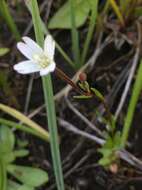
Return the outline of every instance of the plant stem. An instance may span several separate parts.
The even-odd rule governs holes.
[[[20,34],[14,21],[10,13],[7,3],[6,4],[5,0],[0,0],[0,12],[2,16],[5,20],[7,24],[14,36],[17,41],[19,41],[21,37],[20,38]]]
[[[53,92],[52,83],[50,74],[49,74],[46,76],[42,77],[43,88],[45,101],[47,116],[48,120],[48,124],[50,136],[50,140],[51,152],[53,163],[54,171],[58,190],[64,190],[64,184],[62,168],[60,155],[59,148],[58,134],[57,129],[57,125],[56,116],[54,99]],[[40,46],[43,46],[44,38],[44,34],[42,30],[41,20],[38,7],[37,0],[31,0],[33,1],[29,1],[29,2],[31,9],[33,23],[35,32],[36,38],[37,41]]]
[[[61,162],[59,148],[59,143],[57,127],[55,111],[54,101],[53,98],[53,94],[52,83],[50,75],[45,76],[47,77],[42,77],[43,86],[45,87],[49,87],[50,85],[50,89],[44,88],[43,87],[44,92],[45,102],[48,115],[47,114],[48,119],[48,123],[50,138],[51,152],[52,154],[53,164],[56,180],[57,185],[58,189],[59,190],[64,190],[64,186],[63,175],[61,166]]]
[[[139,96],[140,93],[142,89],[142,60],[141,60],[138,70],[136,78],[133,89],[132,94],[129,105],[126,117],[124,124],[123,131],[122,130],[121,145],[123,147],[125,147],[128,137],[130,128],[132,123],[133,118],[135,110]]]
[[[85,61],[88,51],[90,43],[93,33],[96,22],[97,15],[98,1],[99,0],[93,0],[95,1],[95,5],[96,6],[92,7],[91,12],[91,16],[90,20],[89,27],[87,35],[84,46],[82,55],[81,60],[81,64],[83,65]]]
[[[67,76],[64,72],[57,67],[56,66],[55,72],[58,77],[63,80],[68,84],[71,86],[73,86],[71,87],[79,93],[81,93],[82,92],[80,88]]]
[[[49,142],[49,137],[46,135],[44,135],[38,131],[34,130],[36,129],[30,128],[28,127],[30,126],[26,126],[22,124],[17,124],[17,123],[10,120],[5,119],[1,118],[0,119],[0,124],[5,125],[9,127],[16,128],[18,130],[20,130],[33,135],[37,136],[37,137],[42,139],[43,140],[47,142]]]
[[[7,113],[8,114],[13,117],[19,120],[23,123],[35,130],[39,133],[47,138],[49,138],[49,135],[47,131],[39,126],[38,124],[34,122],[26,116],[13,108],[10,107],[0,103],[0,110]]]
[[[115,13],[117,16],[122,26],[125,26],[125,22],[122,14],[115,0],[109,0],[110,3],[115,12]]]
[[[79,42],[79,36],[78,31],[76,27],[76,20],[74,8],[76,1],[72,0],[70,0],[70,7],[71,23],[72,27],[71,30],[72,46],[72,50],[74,58],[75,64],[74,68],[75,67],[77,69],[79,69],[81,66],[80,57]]]

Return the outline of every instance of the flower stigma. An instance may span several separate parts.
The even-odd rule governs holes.
[[[49,66],[50,64],[50,60],[46,55],[42,54],[40,55],[36,54],[32,56],[34,57],[33,58],[37,63],[40,67],[42,69],[43,69]]]

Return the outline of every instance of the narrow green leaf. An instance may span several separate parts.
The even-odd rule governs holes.
[[[76,13],[74,8],[76,5],[76,1],[72,0],[68,0],[70,1],[70,11],[71,27],[72,25],[71,29],[71,33],[72,45],[72,50],[75,63],[75,68],[78,69],[81,67],[80,54],[79,39],[79,35],[78,31],[76,27]]]
[[[38,132],[38,131],[33,128],[29,128],[28,126],[14,122],[13,121],[1,118],[0,119],[0,124],[5,125],[12,128],[14,127],[15,128],[18,130],[24,131],[25,132],[29,134],[31,134],[37,137],[42,139],[43,140],[47,142],[48,141],[50,141],[46,138],[48,137],[44,135],[43,134]]]
[[[91,88],[91,89],[98,98],[102,101],[104,101],[104,98],[100,91],[99,91],[95,88]]]
[[[84,64],[86,59],[89,48],[89,47],[93,34],[96,23],[98,12],[98,0],[90,0],[89,4],[90,3],[91,14],[89,26],[88,31],[84,45],[82,53],[81,62],[82,66]]]
[[[122,14],[120,9],[115,0],[109,0],[109,4],[110,3],[112,7],[120,22],[123,27],[125,24],[125,22]],[[125,0],[125,1],[126,1],[127,0]]]
[[[123,129],[122,134],[121,141],[121,145],[123,148],[126,144],[128,138],[129,132],[132,122],[134,116],[135,110],[139,97],[140,93],[142,89],[142,60],[141,60],[137,73],[136,78],[132,92],[132,94],[128,108],[127,114],[125,120]]]
[[[20,34],[14,21],[12,16],[11,15],[9,8],[6,1],[4,0],[0,0],[0,13],[6,22],[8,26],[13,34],[16,40],[19,41],[20,39]]]
[[[21,150],[16,150],[12,153],[16,156],[14,157],[24,157],[28,155],[29,153],[29,151],[25,149],[19,149]]]
[[[34,129],[38,132],[40,133],[48,139],[49,139],[49,135],[47,131],[43,129],[43,128],[33,121],[26,116],[15,109],[10,107],[3,104],[0,104],[0,110],[1,110],[7,113],[20,121],[25,124]]]
[[[78,96],[73,96],[74,98],[79,99],[89,99],[93,97],[91,96],[80,95]]]

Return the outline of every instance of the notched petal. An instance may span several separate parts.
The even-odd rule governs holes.
[[[33,53],[31,49],[25,44],[23,42],[19,42],[18,44],[17,42],[17,47],[22,54],[29,59],[32,59],[33,55]]]
[[[29,48],[31,48],[31,50],[32,50],[34,54],[39,54],[43,53],[43,51],[41,47],[34,41],[30,38],[26,36],[22,38],[25,43],[26,43]]]

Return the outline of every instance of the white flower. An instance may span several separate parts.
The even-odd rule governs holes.
[[[35,42],[30,38],[28,37],[24,37],[22,38],[24,42],[19,42],[17,45],[17,47],[22,54],[29,59],[24,61],[23,61],[15,65],[14,66],[14,70],[15,70],[19,73],[23,74],[27,74],[36,72],[40,72],[40,75],[46,75],[49,73],[54,71],[56,66],[55,62],[54,61],[55,46],[55,42],[51,36],[52,35],[47,35],[44,42],[44,47],[43,49]]]

